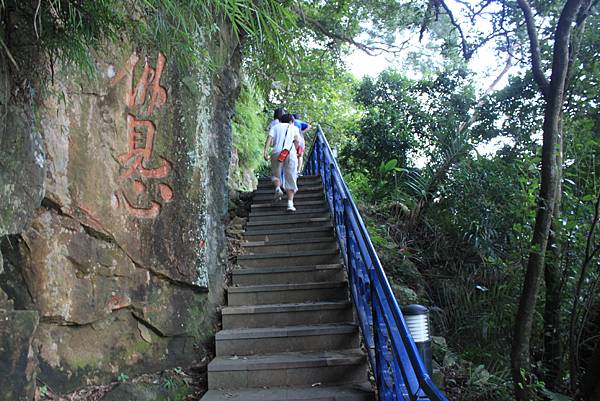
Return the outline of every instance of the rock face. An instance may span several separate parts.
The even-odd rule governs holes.
[[[32,346],[32,338],[38,324],[38,314],[34,311],[14,311],[13,303],[4,292],[0,289],[0,372],[9,373],[0,375],[0,394],[3,400],[28,401],[33,399],[34,391],[35,367],[35,358]],[[0,271],[2,271],[2,263],[0,263]]]
[[[209,46],[209,52],[225,59],[221,70],[211,72],[207,67],[185,68],[156,49],[141,49],[133,42],[96,57],[97,77],[74,76],[71,69],[55,67],[53,83],[28,103],[9,98],[9,93],[0,93],[4,130],[0,132],[0,246],[4,266],[0,271],[0,291],[19,311],[1,312],[19,329],[5,340],[6,325],[0,326],[3,351],[5,347],[19,353],[19,367],[32,355],[38,354],[40,378],[56,391],[64,392],[85,384],[105,382],[116,378],[119,373],[135,374],[189,363],[198,354],[193,348],[213,333],[216,305],[223,301],[222,287],[226,253],[222,220],[227,210],[226,180],[231,152],[230,121],[238,89],[240,57],[234,40],[221,31],[220,40]],[[0,381],[0,399],[21,399],[6,392]],[[1,64],[0,78],[6,79],[6,65]],[[6,376],[8,367],[1,365],[0,377]]]
[[[44,193],[43,189],[45,157],[42,138],[35,124],[33,109],[30,101],[25,100],[25,106],[11,102],[11,86],[6,57],[2,56],[0,60],[0,128],[0,173],[0,236],[19,232],[29,225],[34,210],[40,203]],[[16,96],[31,89],[28,85],[15,88]]]

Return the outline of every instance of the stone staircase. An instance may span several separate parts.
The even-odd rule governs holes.
[[[246,401],[374,401],[374,395],[367,380],[367,362],[365,354],[359,349],[359,335],[348,293],[347,284],[320,179],[314,176],[299,178],[299,191],[295,198],[296,213],[287,212],[285,199],[277,203],[273,202],[273,190],[269,181],[261,180],[255,194],[243,244],[246,253],[238,257],[239,268],[233,271],[233,284],[228,290],[228,306],[222,310],[223,329],[216,334],[216,357],[208,366],[208,391],[201,401],[241,400]]]

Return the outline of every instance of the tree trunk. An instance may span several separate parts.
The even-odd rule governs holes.
[[[542,176],[534,230],[524,284],[516,316],[511,355],[511,364],[513,379],[515,383],[515,392],[517,400],[528,401],[536,399],[535,392],[530,386],[530,341],[540,275],[544,264],[544,255],[546,251],[549,231],[555,204],[556,194],[557,167],[555,155],[558,117],[561,111],[556,111],[555,105],[558,99],[548,99],[545,114],[542,154]]]
[[[560,246],[556,240],[556,235],[553,231],[554,224],[552,224],[548,241],[548,256],[550,256],[546,261],[544,271],[545,288],[544,327],[544,350],[542,359],[544,370],[544,374],[543,378],[547,388],[553,391],[559,390],[560,386],[560,380],[562,373],[562,364],[563,350],[561,338],[562,329],[561,318],[562,288],[562,273],[560,269]],[[555,209],[558,210],[558,204]]]
[[[548,389],[556,392],[560,387],[560,379],[562,375],[563,350],[561,338],[562,330],[561,311],[563,275],[561,268],[561,245],[558,241],[560,225],[558,222],[561,215],[562,183],[562,170],[564,146],[564,139],[563,120],[561,114],[559,122],[559,132],[556,162],[558,169],[555,210],[549,233],[547,258],[544,269],[545,292],[544,321],[544,351],[542,357],[542,364],[544,372],[543,379]]]
[[[531,401],[537,398],[532,382],[530,358],[530,341],[540,276],[542,271],[551,223],[557,197],[559,170],[561,166],[557,165],[557,148],[560,132],[560,119],[564,98],[565,84],[570,62],[569,57],[569,45],[573,23],[583,0],[568,0],[561,13],[554,37],[553,61],[550,83],[547,82],[541,69],[539,44],[532,11],[526,0],[518,0],[519,5],[524,12],[531,46],[534,76],[544,95],[546,104],[544,115],[541,176],[540,189],[535,223],[525,278],[516,316],[511,353],[511,369],[514,382],[516,399],[520,401]]]

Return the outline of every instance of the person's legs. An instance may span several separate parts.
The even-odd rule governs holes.
[[[278,152],[277,154],[271,154],[271,169],[272,175],[271,179],[275,190],[275,199],[280,200],[283,194],[280,187],[281,185],[281,181],[280,179],[281,175],[282,163],[277,160],[278,156]]]
[[[303,156],[305,149],[304,145],[302,143],[298,148],[297,153],[298,157],[296,158],[298,159],[297,162],[298,166],[297,167],[298,174],[300,175],[302,171],[303,160]]]
[[[296,211],[293,201],[294,195],[297,191],[297,158],[288,156],[284,163],[285,188],[288,200],[287,210],[292,211]]]

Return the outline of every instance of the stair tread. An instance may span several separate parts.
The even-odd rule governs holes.
[[[312,243],[335,242],[335,237],[331,236],[320,236],[322,237],[317,237],[302,239],[283,239],[279,240],[245,241],[240,242],[241,247],[254,247],[265,246],[284,245],[303,244]]]
[[[208,372],[227,371],[242,371],[268,369],[284,369],[355,365],[363,363],[366,356],[363,352],[357,349],[351,349],[347,350],[324,351],[312,352],[287,352],[272,354],[268,354],[250,355],[241,357],[235,356],[217,356],[208,364]]]
[[[340,301],[327,301],[313,302],[293,303],[277,304],[255,305],[227,306],[222,309],[222,314],[249,314],[256,313],[291,312],[300,311],[319,310],[342,309],[346,308],[350,306],[350,301],[346,300],[342,300]]]
[[[275,210],[279,210],[287,212],[287,202],[281,202],[277,203],[269,202],[264,202],[262,203],[253,203],[251,207],[250,206],[251,213],[255,211]],[[327,203],[325,203],[325,199],[314,200],[314,199],[309,200],[303,199],[298,200],[294,199],[294,206],[296,206],[296,211],[302,211],[302,209],[307,209],[313,206],[327,206]]]
[[[300,191],[306,192],[313,191],[322,191],[323,187],[321,183],[317,182],[314,183],[310,182],[312,183],[307,183],[303,185],[298,185],[298,193],[300,193]],[[258,189],[254,191],[254,195],[273,194],[274,192],[274,187],[268,188],[270,187],[259,187]]]
[[[273,220],[267,220],[255,219],[248,222],[246,227],[259,226],[267,225],[271,226],[286,225],[296,223],[321,222],[330,222],[330,216],[322,217],[314,217],[308,218],[299,216],[295,216],[292,211],[289,216],[285,217],[290,217],[289,219]]]
[[[281,228],[269,230],[264,228],[260,229],[255,228],[252,230],[246,230],[245,233],[253,236],[257,235],[266,234],[289,234],[301,232],[331,231],[333,227],[330,221],[320,226],[312,227],[305,227]]]
[[[317,282],[282,284],[266,284],[260,285],[232,286],[228,287],[228,292],[233,293],[258,292],[280,291],[287,290],[295,290],[314,289],[338,287],[345,287],[348,283],[345,281],[330,281],[326,282]]]
[[[232,390],[209,390],[202,399],[202,401],[229,401],[233,400],[244,401],[336,401],[348,400],[350,401],[359,400],[374,400],[373,391],[368,383],[361,384],[351,384],[340,386],[286,387],[260,388],[254,389]]]
[[[338,264],[318,264],[310,265],[288,266],[264,267],[245,267],[233,269],[232,273],[235,275],[256,274],[263,274],[287,272],[309,272],[317,270],[325,270],[329,269],[333,270],[340,269],[344,266],[340,263]]]
[[[298,177],[298,180],[302,181],[303,180],[308,180],[313,179],[320,178],[320,175],[302,175]],[[271,182],[271,177],[267,176],[264,176],[257,179],[259,183],[266,182]]]
[[[286,215],[291,214],[285,209],[276,209],[272,210],[268,210],[254,211],[249,214],[250,219],[259,217],[276,216]],[[293,213],[293,215],[300,215],[317,214],[328,213],[329,211],[328,207],[322,206],[324,207],[310,208],[304,208],[300,209]],[[286,205],[287,208],[287,202]]]
[[[309,199],[314,200],[325,200],[323,190],[309,190],[311,191],[304,190],[304,191],[296,193],[294,197],[294,202],[300,199],[304,199],[305,200]],[[270,193],[264,193],[258,194],[253,196],[253,202],[262,202],[269,201],[272,203],[286,203],[287,197],[283,195],[280,201],[274,201],[274,192]]]
[[[308,256],[315,256],[324,255],[339,254],[339,250],[336,248],[321,250],[296,251],[292,252],[267,253],[249,254],[243,254],[237,256],[238,261],[241,260],[266,259],[275,258],[286,258]]]
[[[338,334],[355,333],[358,327],[355,323],[328,323],[326,324],[303,325],[287,326],[277,326],[271,327],[249,328],[227,329],[219,331],[216,335],[216,340],[248,339],[257,338],[270,338],[325,335],[330,334]]]

